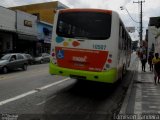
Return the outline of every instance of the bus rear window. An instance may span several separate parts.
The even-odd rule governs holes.
[[[71,38],[80,38],[97,40],[99,39],[104,40],[109,38],[110,37],[111,29],[111,14],[91,12],[66,12],[64,13],[60,13],[58,17],[57,29],[56,32],[58,36],[66,37]]]

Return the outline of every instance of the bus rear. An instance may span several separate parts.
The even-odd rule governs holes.
[[[91,9],[68,9],[64,10],[57,11],[55,18],[53,34],[51,46],[51,55],[50,70],[50,74],[54,74],[58,75],[67,76],[78,79],[90,80],[102,82],[114,83],[116,79],[116,68],[112,68],[112,55],[109,50],[113,48],[109,43],[109,39],[111,39],[111,31],[112,11],[107,10]]]

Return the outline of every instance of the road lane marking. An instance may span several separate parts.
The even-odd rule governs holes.
[[[44,101],[40,102],[41,103],[35,104],[38,106],[43,104],[52,99],[56,97],[56,96],[56,95],[49,98]]]
[[[40,92],[36,90],[38,89],[41,90],[42,90],[46,89],[50,87],[61,83],[65,81],[70,79],[71,78],[67,78],[63,79],[60,81],[55,82],[51,84],[38,88],[34,90],[32,90],[28,92],[22,94],[14,97],[12,98],[7,99],[2,101],[0,101],[0,106],[2,106],[3,105],[11,102],[22,98],[35,93]]]
[[[62,80],[48,85],[38,88],[36,89],[43,90],[52,86],[56,85],[70,79],[72,78],[66,78]]]
[[[17,96],[6,100],[0,102],[0,106],[4,105],[5,104],[19,99],[32,94],[38,91],[33,90],[28,92]]]

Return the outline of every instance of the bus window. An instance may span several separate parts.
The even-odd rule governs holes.
[[[58,36],[73,38],[80,38],[78,37],[92,39],[96,40],[101,39],[103,39],[104,40],[109,38],[110,37],[111,29],[111,14],[102,13],[84,12],[70,12],[66,13],[60,13],[58,17],[57,29],[56,32]]]

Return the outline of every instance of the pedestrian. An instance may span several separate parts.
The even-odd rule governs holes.
[[[145,71],[145,67],[147,60],[145,52],[144,51],[141,55],[141,59],[140,57],[142,65],[142,71],[146,72]]]
[[[154,75],[155,85],[157,83],[157,79],[158,77],[158,82],[159,84],[160,74],[160,62],[159,53],[155,53],[155,56],[152,60],[152,62],[154,66]]]
[[[148,58],[148,62],[150,69],[150,71],[153,71],[153,65],[152,60],[154,57],[153,53],[151,52],[150,51]]]

